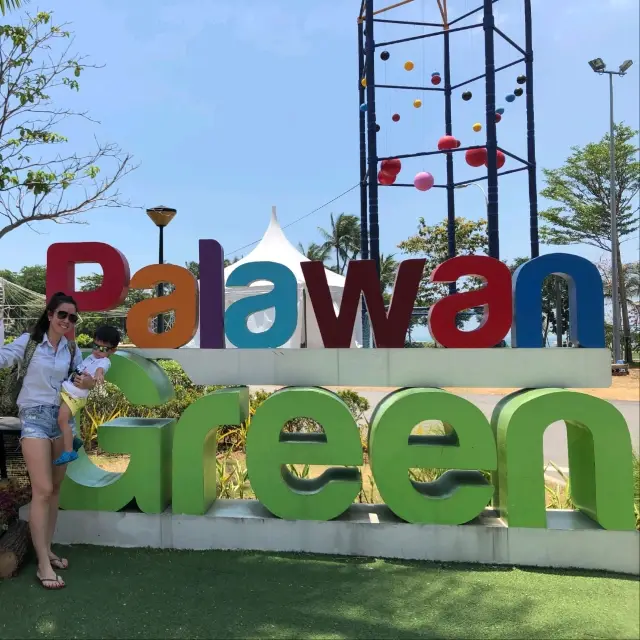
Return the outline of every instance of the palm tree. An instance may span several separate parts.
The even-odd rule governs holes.
[[[399,264],[395,259],[395,254],[385,256],[384,254],[380,254],[380,282],[382,290],[387,291],[394,284]]]
[[[298,245],[300,252],[304,254],[309,260],[316,261],[324,262],[327,258],[329,253],[329,248],[323,245],[319,245],[311,242],[306,249],[300,242]]]
[[[319,227],[318,229],[324,240],[322,247],[328,251],[335,251],[336,261],[336,271],[342,274],[349,259],[355,259],[360,251],[360,225],[359,220],[356,216],[342,213],[336,218],[331,214],[330,219],[331,227],[329,231]]]
[[[0,0],[0,12],[4,16],[9,11],[15,10],[20,8],[22,4],[29,0]]]

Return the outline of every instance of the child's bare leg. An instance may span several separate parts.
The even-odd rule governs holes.
[[[61,404],[58,416],[58,424],[62,432],[64,451],[73,452],[73,435],[72,428],[70,424],[71,414],[71,408],[63,401]]]

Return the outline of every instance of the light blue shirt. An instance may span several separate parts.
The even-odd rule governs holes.
[[[37,406],[60,406],[60,392],[63,381],[67,379],[69,371],[71,355],[67,339],[62,336],[56,352],[45,333],[43,342],[36,347],[23,382],[22,389],[17,400],[17,404],[20,409]],[[22,362],[29,339],[29,334],[25,333],[12,343],[0,347],[0,369],[10,367],[18,362]],[[74,369],[82,363],[83,358],[80,349],[76,349],[74,361]]]

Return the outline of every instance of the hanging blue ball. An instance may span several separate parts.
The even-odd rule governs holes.
[[[496,112],[497,113],[501,115],[503,115],[505,111],[505,109],[501,107],[497,109]]]
[[[516,99],[514,94],[508,94],[505,98],[506,101],[510,103],[515,101],[515,99]]]
[[[360,105],[360,109],[362,112],[366,112],[368,107],[367,108],[367,103],[364,103]]]
[[[440,74],[438,71],[434,71],[431,75],[433,76],[431,77],[438,76],[439,78]]]

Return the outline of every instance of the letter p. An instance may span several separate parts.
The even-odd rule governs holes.
[[[74,297],[78,305],[78,310],[83,312],[94,311],[107,311],[120,305],[127,296],[130,279],[130,269],[125,256],[119,251],[106,243],[92,242],[81,242],[77,243],[55,243],[50,246],[47,253],[46,286],[47,299],[57,292],[63,292]],[[93,291],[75,291],[75,270],[76,264],[92,263],[100,265],[104,274],[101,286]]]

